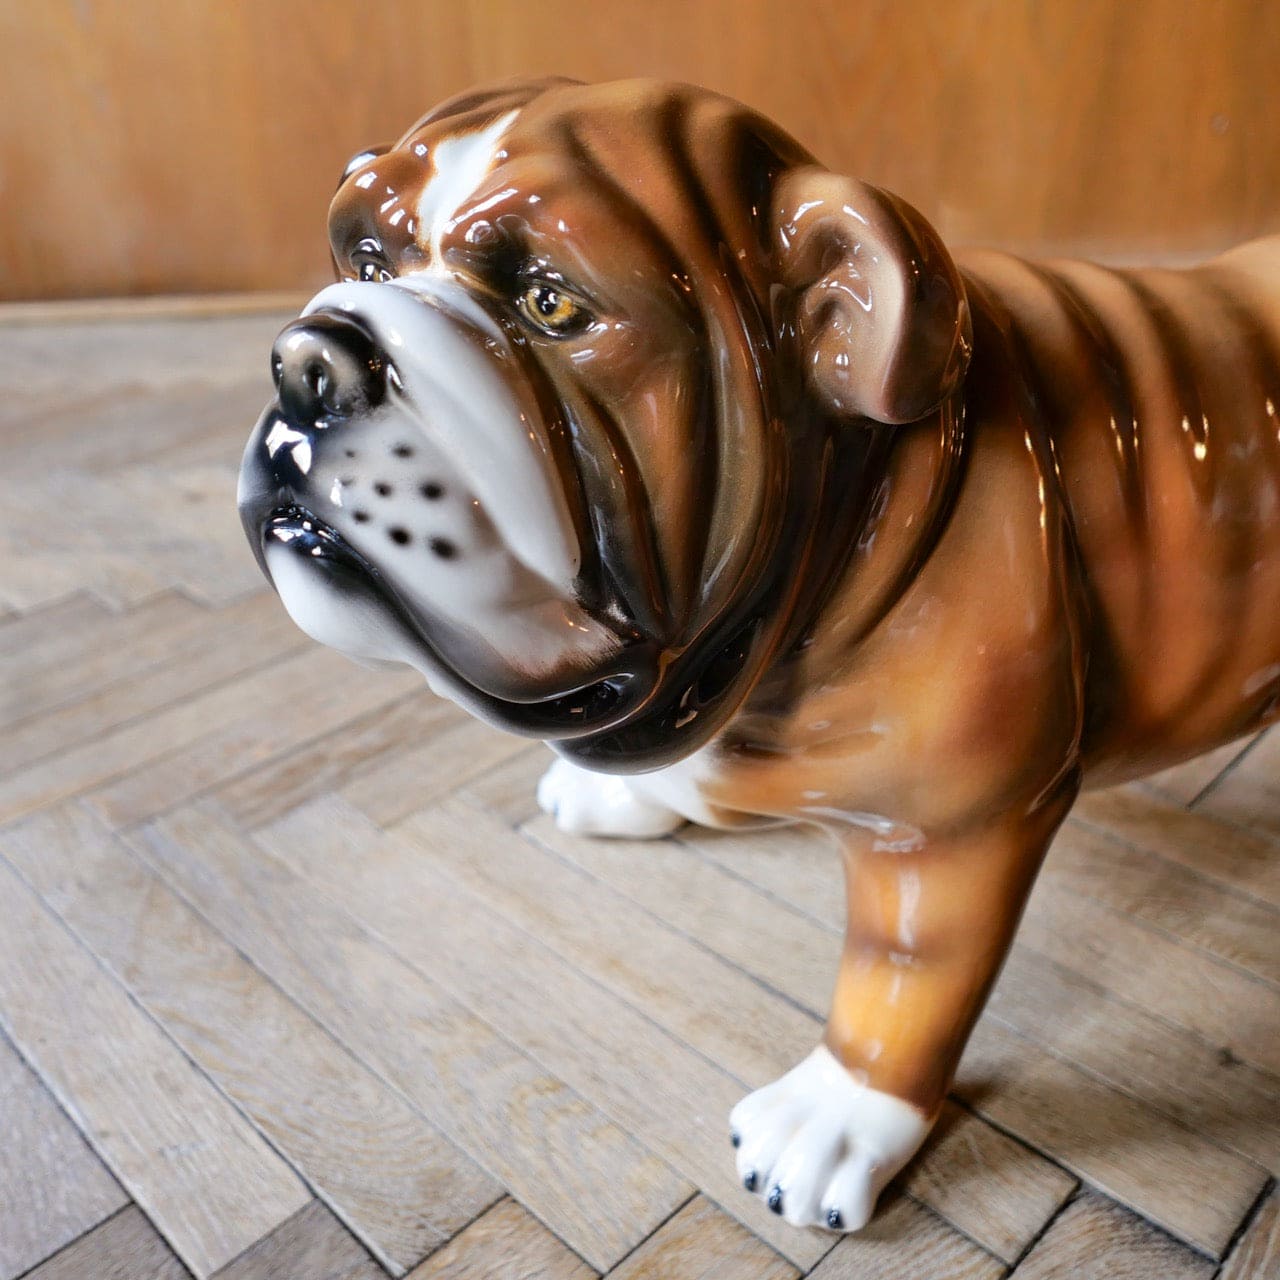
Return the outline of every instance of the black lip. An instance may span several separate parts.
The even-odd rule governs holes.
[[[304,557],[340,588],[375,598],[389,616],[457,689],[459,700],[480,717],[517,733],[549,740],[574,739],[611,730],[634,715],[644,704],[656,680],[656,660],[652,646],[639,641],[626,647],[605,676],[553,696],[520,701],[498,697],[476,686],[447,661],[413,612],[405,606],[377,568],[337,532],[300,503],[290,501],[269,511],[258,523],[257,551],[265,569],[265,547],[273,541]],[[253,517],[244,512],[246,526]]]

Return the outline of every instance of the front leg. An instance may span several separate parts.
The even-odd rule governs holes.
[[[642,794],[635,784],[625,777],[585,770],[564,759],[556,759],[540,779],[537,789],[537,802],[543,811],[553,816],[558,827],[573,834],[635,838],[657,838],[669,834],[684,824],[687,819],[655,797]]]
[[[743,1184],[793,1223],[852,1231],[868,1222],[879,1193],[918,1149],[934,1123],[966,1042],[1005,957],[1045,850],[1075,796],[1074,778],[1031,814],[1010,815],[980,830],[922,838],[907,848],[852,838],[845,842],[848,928],[824,1044],[789,1073],[740,1102],[729,1119]]]

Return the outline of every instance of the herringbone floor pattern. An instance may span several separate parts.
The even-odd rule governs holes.
[[[266,354],[280,315],[124,315],[105,321],[47,320],[0,328],[0,1279],[73,1277],[514,1278],[994,1277],[1275,1278],[1280,1263],[1280,734],[1241,744],[1145,784],[1086,798],[1058,840],[938,1132],[866,1233],[845,1239],[787,1228],[735,1185],[725,1125],[730,1104],[795,1061],[817,1038],[839,944],[841,890],[835,858],[805,835],[731,837],[690,830],[653,845],[572,840],[536,813],[531,794],[546,751],[488,731],[432,697],[412,675],[369,674],[306,641],[260,583],[232,511],[238,452],[267,393]]]

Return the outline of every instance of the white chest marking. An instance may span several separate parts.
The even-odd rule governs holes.
[[[476,191],[492,166],[500,140],[517,116],[519,111],[513,110],[500,117],[484,129],[444,139],[435,145],[433,159],[435,173],[422,190],[417,209],[419,235],[429,243],[432,266],[439,266],[441,261],[441,243],[467,199]]]

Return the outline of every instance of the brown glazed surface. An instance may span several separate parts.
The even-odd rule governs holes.
[[[520,108],[492,167],[440,241],[441,259],[515,336],[508,377],[530,389],[587,560],[580,595],[588,608],[622,602],[624,652],[648,655],[643,697],[615,724],[558,742],[570,760],[618,773],[660,767],[700,750],[699,788],[728,824],[778,817],[823,824],[846,851],[850,927],[826,1038],[839,1059],[873,1086],[934,1112],[1005,953],[1047,845],[1082,785],[1111,784],[1207,749],[1275,719],[1280,687],[1280,241],[1258,241],[1192,271],[1110,271],[1080,263],[1031,264],[990,252],[950,255],[921,217],[891,195],[824,170],[773,126],[733,102],[683,85],[537,82],[470,95],[437,108],[387,153],[354,169],[334,200],[329,233],[340,272],[356,276],[362,242],[393,275],[427,265],[431,254],[413,217],[438,142]],[[523,262],[552,273],[600,324],[557,338],[521,331],[507,304]]]

